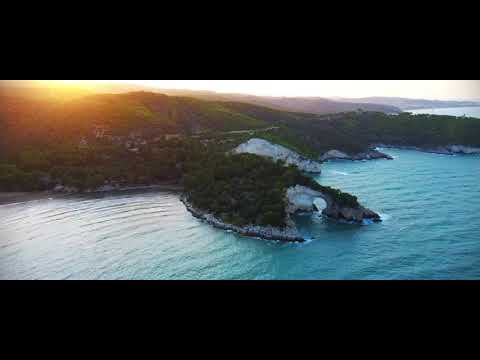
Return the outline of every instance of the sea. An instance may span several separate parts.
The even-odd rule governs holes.
[[[342,224],[324,218],[319,214],[296,217],[297,226],[308,241],[302,244],[289,244],[246,237],[211,227],[189,214],[175,192],[138,191],[54,198],[0,206],[0,279],[284,279],[480,279],[480,156],[449,156],[405,150],[383,149],[395,159],[356,162],[338,161],[324,164],[323,173],[315,178],[319,183],[339,188],[358,196],[361,203],[381,214],[383,222],[369,225]]]

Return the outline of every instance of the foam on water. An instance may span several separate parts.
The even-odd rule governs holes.
[[[382,213],[379,213],[379,215],[382,221],[387,221],[391,219],[391,215]]]
[[[341,175],[348,176],[349,174],[345,172],[334,170],[333,169],[332,174],[336,174]]]

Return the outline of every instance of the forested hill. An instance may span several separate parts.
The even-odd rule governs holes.
[[[63,141],[77,141],[83,138],[90,138],[99,134],[122,137],[134,134],[147,138],[168,134],[195,134],[207,131],[231,131],[249,129],[259,129],[269,127],[268,123],[262,120],[234,110],[223,104],[182,97],[170,97],[166,95],[142,92],[123,94],[92,95],[63,101],[48,99],[29,98],[5,95],[0,96],[0,124],[2,128],[1,140],[7,150],[17,149],[27,145],[37,145]]]
[[[233,102],[207,101],[183,97],[175,97],[145,92],[135,92],[124,94],[93,95],[67,100],[35,99],[4,95],[0,95],[0,144],[3,155],[8,154],[13,155],[25,148],[47,147],[51,144],[66,143],[78,144],[82,140],[88,141],[100,138],[107,138],[124,143],[128,137],[147,141],[165,135],[195,135],[209,133],[223,133],[241,130],[280,128],[263,135],[271,140],[314,157],[334,148],[349,153],[365,151],[371,144],[382,143],[397,145],[432,146],[457,144],[480,146],[480,119],[411,114],[389,115],[379,112],[356,111],[330,115],[323,115],[289,112],[245,103]]]
[[[423,114],[415,115],[408,113],[393,115],[377,112],[356,111],[337,114],[322,115],[282,112],[262,107],[241,103],[227,103],[229,108],[233,109],[249,116],[257,118],[281,128],[270,136],[270,140],[282,143],[295,149],[302,148],[304,155],[321,154],[333,149],[353,154],[365,151],[374,144],[384,144],[406,146],[431,147],[458,144],[480,147],[480,119],[473,118]]]

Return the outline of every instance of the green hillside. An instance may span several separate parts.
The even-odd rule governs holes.
[[[100,128],[107,134],[113,136],[126,136],[136,132],[147,138],[168,134],[181,134],[188,135],[206,132],[223,132],[248,129],[258,129],[268,127],[267,123],[219,103],[179,97],[170,97],[159,94],[138,92],[126,94],[93,95],[72,100],[62,101],[47,99],[36,99],[5,95],[0,96],[0,120],[3,132],[1,136],[4,151],[14,152],[25,146],[36,145],[46,145],[54,142],[77,141],[81,138],[92,138],[95,129]]]
[[[480,120],[471,118],[459,118],[447,116],[417,115],[408,114],[390,115],[378,112],[353,112],[330,115],[321,115],[287,112],[250,104],[231,102],[207,101],[184,97],[172,97],[160,94],[144,92],[134,92],[125,94],[92,95],[68,100],[35,99],[0,95],[0,124],[2,128],[0,143],[2,153],[12,155],[27,147],[47,147],[51,144],[77,142],[83,139],[93,142],[98,135],[98,130],[111,138],[139,137],[148,141],[164,135],[207,135],[219,141],[229,137],[236,138],[230,144],[256,136],[283,145],[310,157],[315,157],[332,149],[353,153],[367,150],[372,144],[383,143],[396,145],[431,146],[458,144],[480,146]],[[265,129],[275,127],[272,131],[247,134],[227,134],[233,131]]]

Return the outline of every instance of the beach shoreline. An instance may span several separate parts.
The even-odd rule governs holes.
[[[42,200],[46,199],[61,196],[65,196],[66,195],[51,192],[47,191],[48,192],[0,192],[0,205],[4,205],[11,204],[27,202],[31,201]]]
[[[156,185],[136,186],[130,186],[120,187],[112,189],[82,192],[71,192],[69,193],[57,192],[50,190],[46,191],[24,192],[0,192],[0,205],[6,205],[41,200],[63,198],[69,196],[108,193],[120,193],[130,191],[155,190],[160,191],[171,191],[178,192],[183,190],[182,185],[172,184],[160,184]]]

